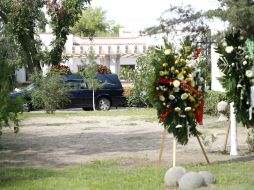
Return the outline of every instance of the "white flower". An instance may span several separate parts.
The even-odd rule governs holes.
[[[245,75],[250,78],[253,77],[253,73],[252,70],[246,70]]]
[[[176,112],[180,112],[181,110],[181,108],[177,107],[174,109]]]
[[[195,60],[186,60],[186,65],[190,67],[196,66],[194,65],[196,64]]]
[[[244,40],[244,37],[242,36],[241,35],[239,39],[241,40]]]
[[[249,56],[247,55],[246,54],[245,59],[249,59]]]
[[[222,44],[225,48],[227,46],[227,42],[223,42]]]
[[[186,107],[185,110],[186,112],[191,111],[191,107]]]
[[[231,53],[233,50],[234,49],[233,46],[227,46],[225,49],[225,50],[227,53]]]
[[[188,94],[187,93],[183,93],[181,96],[182,101],[183,100],[186,100],[188,98]]]
[[[202,78],[201,76],[199,80],[201,81],[199,82],[201,82],[205,81],[204,80],[203,76]]]
[[[246,59],[244,62],[243,60],[243,65],[246,65],[247,63]]]
[[[165,101],[165,97],[162,95],[160,96],[159,97],[160,101]]]
[[[237,88],[241,88],[242,86],[243,85],[239,84],[238,83]]]
[[[236,65],[234,64],[236,63],[232,63],[232,66]]]
[[[164,52],[165,55],[170,55],[171,53],[171,49],[166,49]]]
[[[176,128],[182,128],[183,126],[179,124],[179,125],[176,126]]]
[[[174,87],[177,88],[180,86],[180,82],[178,80],[174,80],[173,83]]]
[[[156,90],[159,90],[159,87],[156,87]]]
[[[174,100],[175,98],[175,96],[174,95],[170,95],[169,98],[170,100]]]

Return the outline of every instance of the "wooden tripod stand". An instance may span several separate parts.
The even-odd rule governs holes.
[[[167,129],[164,128],[162,136],[162,142],[161,140],[160,150],[158,164],[160,166],[162,158],[162,156],[164,148],[167,131]],[[203,154],[208,164],[210,164],[210,162],[203,146],[200,140],[199,136],[197,136],[197,139],[200,146]],[[173,142],[173,167],[175,167],[176,163],[176,140],[174,137]]]

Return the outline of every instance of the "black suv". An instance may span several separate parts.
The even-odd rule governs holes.
[[[123,95],[123,89],[121,83],[118,78],[119,77],[115,74],[98,74],[97,77],[100,82],[105,84],[102,88],[95,91],[95,98],[96,108],[100,110],[109,110],[111,106],[116,107],[120,106],[124,104],[126,100],[124,96]],[[65,82],[71,89],[68,94],[69,94],[70,103],[65,107],[72,108],[76,107],[77,108],[82,107],[84,110],[92,108],[92,104],[93,96],[92,90],[89,90],[87,85],[85,81],[80,77],[76,75],[65,75],[64,78],[65,78]]]
[[[102,88],[95,91],[95,102],[97,110],[108,110],[112,107],[116,107],[124,105],[127,99],[123,95],[123,89],[118,77],[116,74],[98,74],[97,77],[100,82],[104,84]],[[76,75],[62,75],[66,85],[69,89],[68,94],[70,101],[64,108],[83,108],[83,110],[90,110],[93,106],[93,94],[92,90],[89,90],[86,82],[80,76]],[[28,103],[24,106],[24,111],[30,111],[31,107],[31,95],[30,95],[33,89],[33,83],[26,88],[18,92],[11,93],[11,96],[15,97],[19,96],[23,96]]]

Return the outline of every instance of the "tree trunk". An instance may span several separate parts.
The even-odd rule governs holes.
[[[93,90],[93,109],[95,112],[95,96],[94,87]]]

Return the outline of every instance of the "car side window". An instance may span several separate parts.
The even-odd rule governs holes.
[[[82,84],[85,84],[81,81],[77,80],[70,80],[72,81],[67,81],[66,83],[66,87],[70,90],[78,90],[86,88],[87,87]]]
[[[81,82],[80,85],[80,89],[88,89],[88,87],[86,83],[85,82]]]

